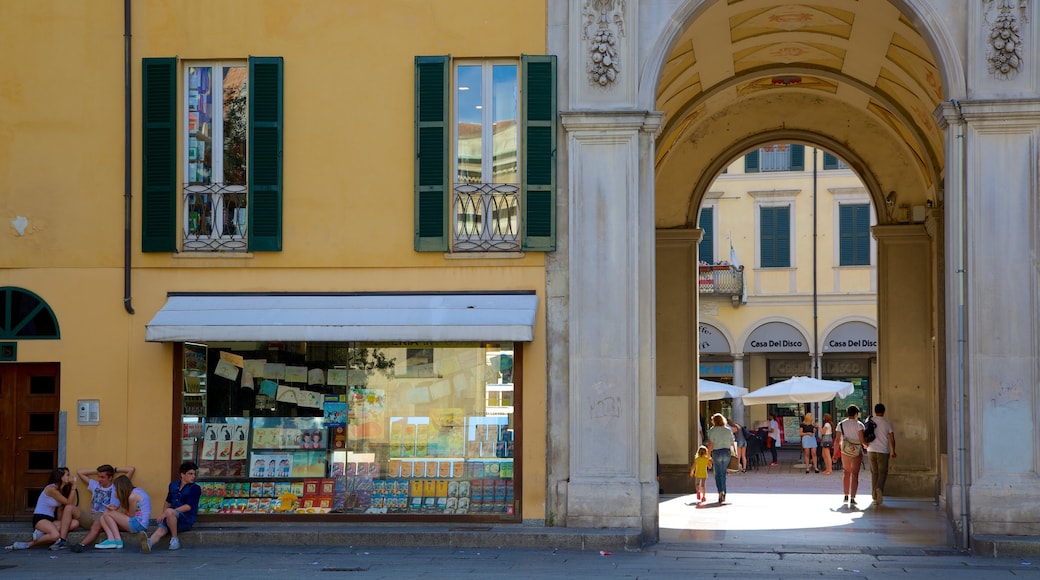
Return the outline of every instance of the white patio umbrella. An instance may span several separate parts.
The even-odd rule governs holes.
[[[699,379],[698,388],[698,401],[705,401],[723,399],[729,398],[738,399],[748,393],[748,389],[741,387],[712,381],[703,379]]]
[[[846,397],[853,393],[854,385],[849,382],[818,379],[802,376],[797,376],[780,382],[760,388],[743,396],[742,399],[745,404],[811,403],[828,401],[838,397]]]

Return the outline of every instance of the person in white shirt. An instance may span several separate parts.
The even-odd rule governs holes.
[[[885,416],[886,409],[884,404],[878,402],[874,407],[874,414],[872,418],[876,425],[875,432],[876,438],[866,446],[872,478],[872,495],[875,505],[883,505],[883,493],[889,470],[889,460],[896,457],[896,443],[893,428],[890,422]]]
[[[771,444],[769,447],[771,454],[771,466],[777,465],[777,449],[781,443],[781,435],[779,419],[775,414],[771,414],[769,424],[767,437],[771,440]]]

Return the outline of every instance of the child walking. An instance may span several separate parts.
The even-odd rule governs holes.
[[[691,469],[690,476],[694,478],[696,494],[698,501],[706,501],[706,487],[707,471],[712,461],[708,453],[707,447],[703,445],[699,447]]]

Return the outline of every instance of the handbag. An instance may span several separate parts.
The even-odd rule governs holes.
[[[858,443],[851,441],[845,434],[844,428],[842,426],[842,435],[843,435],[840,447],[841,455],[849,457],[856,457],[860,455],[862,451],[862,446]]]

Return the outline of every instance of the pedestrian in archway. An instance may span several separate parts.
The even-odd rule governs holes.
[[[802,422],[799,428],[805,468],[805,473],[809,473],[811,467],[817,473],[819,473],[818,465],[817,450],[818,446],[816,436],[817,428],[812,413],[807,413],[804,417]]]
[[[823,474],[832,474],[833,464],[832,454],[834,429],[833,418],[829,413],[824,413],[821,429],[821,447],[820,452],[822,455],[825,469]]]
[[[768,445],[771,455],[771,466],[775,466],[778,464],[777,459],[777,449],[781,446],[782,438],[780,424],[776,413],[769,415],[769,421],[767,439]]]
[[[843,481],[844,501],[848,502],[850,507],[856,507],[856,495],[858,487],[858,479],[863,457],[863,452],[866,442],[863,434],[864,426],[858,419],[860,411],[856,405],[850,405],[846,410],[847,418],[839,423],[836,432],[836,443],[841,451],[843,466]]]
[[[728,426],[725,418],[719,413],[714,413],[711,418],[712,427],[708,430],[707,437],[708,442],[707,446],[712,459],[714,476],[719,496],[718,504],[724,503],[726,498],[726,483],[727,471],[731,457],[731,447],[735,441],[732,430]]]

